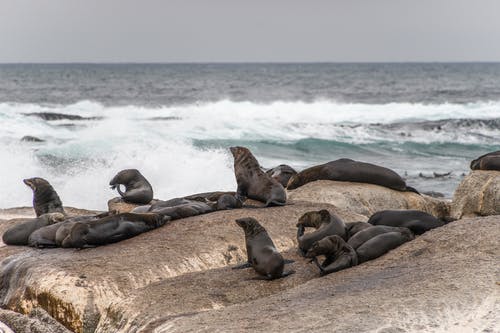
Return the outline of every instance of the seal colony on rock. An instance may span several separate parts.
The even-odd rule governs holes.
[[[297,238],[299,251],[302,256],[305,256],[306,252],[309,250],[313,243],[322,239],[328,236],[335,235],[339,236],[344,239],[346,239],[346,227],[343,221],[339,217],[334,214],[332,214],[327,210],[321,210],[319,211],[315,211],[307,212],[300,217],[298,222],[296,225],[298,229],[297,232]],[[305,234],[304,233],[306,227],[311,227],[316,229],[315,231]]]
[[[247,263],[235,267],[232,269],[238,269],[252,267],[262,277],[256,278],[257,279],[271,280],[285,277],[295,272],[293,271],[283,272],[285,263],[285,261],[276,248],[272,240],[265,229],[256,219],[250,217],[237,219],[234,221],[244,230],[245,236],[245,241],[247,253]]]
[[[34,177],[35,178],[24,179],[23,182],[32,189],[33,193],[33,207],[35,211],[37,217],[49,213],[54,213],[58,212],[64,214],[65,212],[61,201],[57,193],[48,181],[42,178]]]
[[[247,148],[243,147],[231,147],[230,150],[234,158],[234,170],[237,183],[237,189],[236,193],[237,199],[243,203],[247,196],[248,198],[264,202],[266,207],[273,205],[286,205],[286,192],[283,186],[264,172],[261,168],[257,160]]]
[[[41,215],[39,217],[31,219],[27,219],[27,221],[16,225],[12,227],[5,231],[2,237],[4,243],[8,245],[28,245],[30,235],[35,231],[41,228],[63,221],[65,217],[62,213],[57,212],[55,213],[49,213]]]
[[[126,202],[138,204],[146,204],[150,203],[153,198],[153,190],[151,185],[143,175],[136,169],[126,169],[119,172],[112,179],[109,184],[111,187],[111,189],[116,189],[121,196]],[[125,192],[121,192],[120,185],[124,185],[126,189]]]
[[[343,181],[367,183],[378,185],[400,191],[408,191],[420,194],[417,190],[406,185],[405,181],[395,172],[387,168],[372,164],[363,162],[355,161],[351,159],[343,158],[320,165],[314,166],[306,169],[291,177],[286,188],[292,190],[304,185],[310,182],[318,180],[324,180]]]
[[[404,227],[409,229],[414,233],[418,235],[422,234],[427,231],[444,225],[444,222],[425,212],[417,210],[385,210],[374,213],[367,222],[374,225],[383,225],[395,227]]]
[[[494,151],[496,152],[491,152],[483,155],[474,160],[470,163],[470,168],[473,170],[493,170],[500,171],[500,151]]]

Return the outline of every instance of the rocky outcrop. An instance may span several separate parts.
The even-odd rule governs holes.
[[[37,308],[27,315],[25,315],[12,311],[0,309],[0,321],[4,323],[8,327],[17,333],[69,333],[71,332],[50,316],[41,308]],[[0,325],[0,332],[10,333],[5,328]]]
[[[425,195],[421,195],[411,192],[401,192],[377,185],[360,183],[322,180],[308,183],[294,190],[288,191],[288,196],[289,200],[299,200],[303,201],[327,203],[368,217],[377,211],[391,209],[412,209],[424,211],[438,218],[443,219],[447,218],[450,213],[450,203],[445,200],[433,198]]]
[[[485,171],[477,170],[472,172],[464,178],[455,191],[452,203],[451,216],[457,219],[464,217],[496,215],[500,215],[500,171]]]

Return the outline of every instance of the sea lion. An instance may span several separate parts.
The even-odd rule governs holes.
[[[112,179],[109,184],[111,187],[111,189],[116,189],[121,196],[126,202],[138,204],[146,204],[150,203],[153,198],[153,190],[151,185],[143,175],[136,169],[126,169],[119,172]],[[120,185],[124,185],[126,188],[125,192],[121,192]]]
[[[163,216],[159,214],[151,213],[144,214],[122,213],[87,222],[78,222],[73,225],[69,233],[60,245],[66,248],[70,247],[75,248],[93,247],[112,243],[133,237],[147,231],[160,227],[171,219],[167,216]]]
[[[347,222],[346,225],[346,238],[347,240],[354,236],[357,233],[365,229],[374,226],[366,222]]]
[[[243,147],[231,147],[230,150],[234,158],[234,170],[237,183],[237,189],[236,193],[237,199],[243,202],[246,197],[264,202],[265,206],[278,205],[286,205],[286,193],[284,187],[274,179],[261,170],[260,166],[257,160],[247,148]]]
[[[289,180],[293,175],[297,174],[297,171],[295,170],[291,167],[287,165],[283,164],[268,170],[266,172],[270,177],[274,179],[284,187],[286,188]]]
[[[405,181],[395,172],[387,168],[372,164],[351,160],[352,159],[343,158],[320,165],[314,166],[304,170],[291,177],[286,188],[292,190],[313,181],[320,180],[326,180],[343,181],[367,183],[374,184],[400,191],[410,191],[418,194],[419,192],[415,189],[406,185]]]
[[[354,266],[358,264],[358,257],[356,251],[341,238],[337,235],[331,235],[313,243],[311,247],[307,252],[305,256],[308,258],[312,258],[315,263],[320,270],[320,274],[321,276]],[[325,260],[320,264],[316,257],[320,255],[325,255]]]
[[[383,225],[397,227],[405,227],[409,229],[414,233],[418,235],[422,234],[427,231],[444,225],[444,222],[425,212],[416,210],[385,210],[374,213],[367,222],[374,225]]]
[[[44,214],[57,212],[65,214],[65,212],[61,201],[57,193],[47,180],[37,177],[26,179],[22,181],[33,190],[33,207],[35,211],[37,217],[38,217]]]
[[[43,227],[57,223],[64,220],[65,216],[61,213],[58,212],[54,213],[49,213],[41,215],[38,217],[33,219],[29,219],[25,222],[16,225],[6,230],[2,237],[4,243],[8,245],[28,245],[30,235],[35,231]]]
[[[494,151],[496,152],[491,152],[483,155],[474,160],[470,163],[470,168],[473,170],[493,170],[500,171],[500,151]]]
[[[399,232],[406,235],[408,239],[409,238],[413,239],[414,237],[412,232],[408,228],[400,227],[395,227],[380,225],[374,226],[370,224],[372,226],[362,230],[358,232],[347,241],[350,246],[356,250],[363,244],[369,240],[381,234],[391,232]]]
[[[327,210],[321,210],[319,211],[315,211],[307,212],[300,217],[298,222],[296,225],[298,229],[297,232],[297,236],[299,251],[303,257],[307,251],[308,251],[314,242],[331,235],[337,235],[344,239],[346,238],[346,228],[344,222],[339,217],[334,214],[332,214]],[[304,233],[306,227],[312,227],[316,229],[315,231],[305,234]]]
[[[234,269],[253,267],[256,272],[262,276],[258,279],[270,280],[284,277],[294,273],[293,271],[283,272],[285,263],[285,261],[276,248],[272,240],[265,229],[256,219],[250,217],[237,219],[234,221],[244,230],[246,247],[248,260],[245,264],[234,267]]]

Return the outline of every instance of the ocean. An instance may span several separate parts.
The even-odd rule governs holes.
[[[500,63],[396,63],[385,64],[1,64],[0,72],[0,208],[31,205],[32,191],[21,182],[23,178],[44,177],[55,187],[65,205],[91,209],[107,209],[107,200],[118,195],[108,187],[109,180],[121,169],[136,168],[152,183],[156,198],[165,199],[199,192],[237,189],[228,147],[237,145],[249,147],[264,168],[287,163],[298,170],[344,157],[376,164],[393,169],[406,179],[408,184],[422,192],[438,192],[449,198],[464,175],[468,173],[471,160],[485,153],[500,149]],[[44,141],[38,142],[22,140],[26,136],[32,136]]]

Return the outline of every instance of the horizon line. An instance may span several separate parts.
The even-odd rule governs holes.
[[[226,64],[229,65],[233,64],[237,65],[252,64],[491,64],[500,63],[500,60],[490,61],[485,61],[480,60],[476,61],[205,61],[189,61],[185,62],[181,61],[148,61],[144,62],[140,61],[102,61],[104,62],[94,61],[44,62],[0,62],[0,65],[131,65],[135,64],[168,65],[222,65]]]

